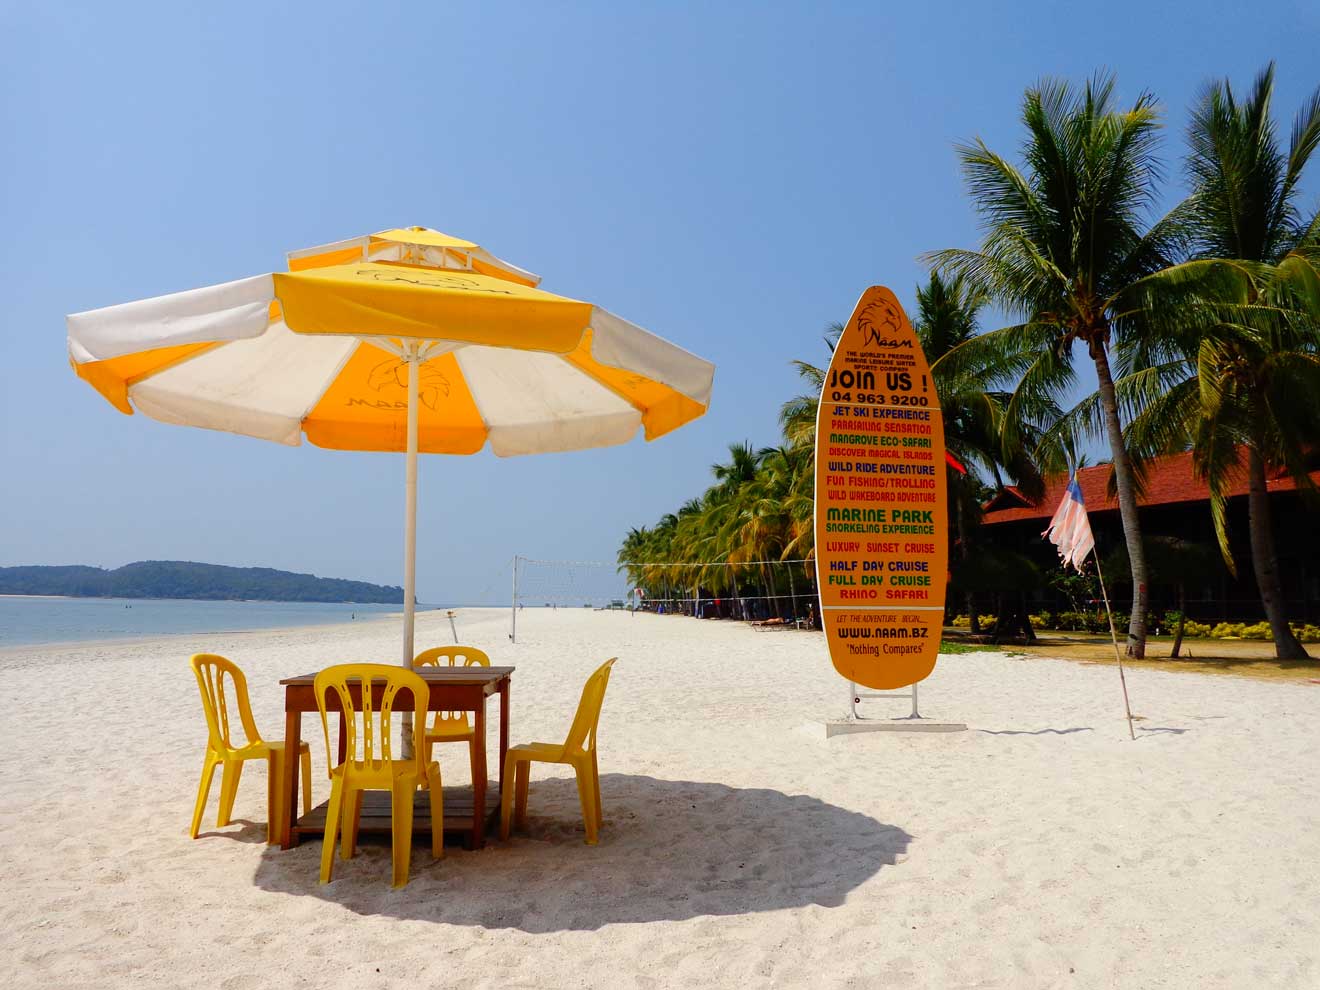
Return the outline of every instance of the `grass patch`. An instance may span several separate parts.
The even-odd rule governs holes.
[[[982,652],[1002,652],[1001,647],[991,645],[973,644],[962,642],[946,640],[942,640],[939,649],[939,653],[952,655]]]
[[[1124,659],[1124,666],[1136,669],[1243,676],[1263,680],[1320,683],[1320,658],[1309,661],[1280,661],[1273,658],[1273,643],[1239,640],[1183,639],[1183,657],[1172,659],[1167,654],[1173,637],[1149,636],[1147,659],[1139,661]],[[1011,649],[1023,654],[1075,661],[1085,663],[1115,665],[1113,647],[1109,637],[1089,634],[1038,631],[1039,642],[1030,646],[1015,645]],[[1313,658],[1320,651],[1310,646]],[[1124,634],[1120,633],[1120,649]]]

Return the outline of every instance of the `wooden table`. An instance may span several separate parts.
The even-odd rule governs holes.
[[[461,791],[456,790],[452,815],[450,788],[445,789],[446,828],[454,817],[456,827],[468,832],[471,848],[480,848],[484,843],[486,821],[490,811],[486,763],[486,698],[493,693],[500,694],[499,779],[494,805],[498,810],[498,797],[505,785],[504,767],[508,744],[510,681],[514,666],[431,667],[427,666],[415,670],[429,684],[429,711],[466,711],[474,714],[474,774],[470,824],[461,813],[466,810]],[[326,806],[316,807],[309,816],[297,817],[299,760],[284,760],[281,788],[286,797],[285,812],[276,829],[284,849],[296,846],[303,834],[323,836]],[[302,715],[320,712],[314,693],[314,673],[281,680],[285,690],[285,753],[296,753],[300,744]],[[383,802],[374,802],[369,792],[364,802],[361,831],[377,830],[390,831],[388,794]],[[339,762],[346,757],[346,741],[342,713],[337,696],[332,691],[327,698],[327,711],[340,711]],[[413,827],[419,831],[430,829],[429,801],[419,801]],[[394,711],[410,710],[414,707],[410,690],[400,690],[394,700]],[[360,686],[352,687],[355,703],[361,705]],[[450,746],[438,746],[437,758]],[[383,814],[383,829],[376,820]]]

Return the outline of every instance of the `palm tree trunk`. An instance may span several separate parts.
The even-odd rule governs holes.
[[[960,554],[961,559],[965,561],[969,558],[968,536],[963,504],[960,494],[956,494],[954,504]],[[981,631],[976,608],[974,592],[968,588],[965,595],[969,618],[969,635],[979,635]]]
[[[1292,631],[1287,621],[1286,606],[1278,571],[1278,559],[1272,531],[1264,462],[1256,447],[1252,446],[1248,452],[1249,488],[1249,526],[1254,569],[1263,607],[1271,629],[1276,649],[1276,658],[1283,660],[1306,660],[1311,659]]]
[[[1178,604],[1179,618],[1170,657],[1175,658],[1179,657],[1186,621],[1186,604],[1185,583],[1181,582],[1178,585]]]
[[[1144,658],[1146,643],[1146,616],[1148,604],[1147,569],[1136,502],[1135,481],[1131,463],[1124,444],[1115,391],[1104,342],[1096,341],[1091,344],[1090,353],[1096,366],[1102,410],[1111,451],[1120,513],[1130,565],[1133,597],[1126,649],[1127,656],[1138,659]]]

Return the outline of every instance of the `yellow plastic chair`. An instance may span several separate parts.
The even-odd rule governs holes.
[[[519,828],[525,826],[531,762],[566,764],[574,767],[586,834],[586,844],[597,844],[599,828],[603,825],[596,743],[598,721],[611,669],[617,658],[611,658],[593,673],[586,682],[576,714],[565,742],[560,744],[534,742],[512,747],[507,752],[504,777],[506,785],[501,796],[501,840],[509,837],[512,817],[516,817]]]
[[[467,742],[469,746],[469,756],[474,782],[477,774],[475,763],[474,730],[467,711],[437,712],[432,726],[425,732],[426,759],[430,761],[435,743],[458,742]],[[432,666],[490,666],[490,660],[486,653],[474,647],[454,645],[425,650],[414,658],[413,667]]]
[[[327,812],[319,881],[327,884],[331,878],[336,833],[342,828],[341,858],[348,860],[355,855],[364,791],[382,790],[391,792],[392,840],[392,887],[403,887],[408,881],[412,839],[414,795],[419,786],[429,790],[432,825],[432,855],[443,859],[443,800],[439,764],[426,759],[421,742],[429,698],[429,687],[420,676],[399,666],[375,664],[348,664],[333,666],[318,673],[313,683],[331,765],[337,757],[331,747],[325,698],[334,690],[343,713],[347,757],[331,770],[332,789]],[[415,755],[411,758],[393,758],[391,732],[395,697],[402,688],[411,692],[413,701]],[[350,685],[360,685],[360,709],[355,704]]]
[[[245,676],[237,665],[222,656],[198,653],[191,658],[191,665],[197,680],[208,727],[208,744],[190,832],[192,838],[197,838],[216,765],[223,767],[217,828],[228,826],[244,762],[253,759],[268,759],[268,843],[277,840],[272,828],[282,819],[284,798],[279,785],[284,757],[284,742],[265,742],[258,733],[251,711]],[[301,781],[304,815],[310,811],[311,799],[310,750],[306,742],[300,745]],[[231,685],[246,742],[240,745],[233,741],[227,685]]]

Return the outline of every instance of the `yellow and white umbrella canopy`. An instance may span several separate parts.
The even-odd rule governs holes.
[[[290,255],[290,270],[73,315],[68,318],[69,352],[76,372],[125,414],[136,410],[161,421],[227,431],[279,442],[355,450],[405,451],[409,353],[419,360],[418,450],[425,453],[471,454],[487,444],[497,456],[590,448],[625,443],[642,427],[652,440],[705,413],[711,394],[713,366],[597,306],[541,291],[535,276],[500,261],[472,243],[424,229],[396,230]]]
[[[141,412],[163,422],[220,430],[295,445],[305,437],[314,445],[336,449],[408,452],[405,531],[405,663],[411,662],[414,578],[416,452],[472,454],[487,446],[499,456],[603,447],[630,441],[641,427],[650,441],[704,414],[710,402],[714,366],[600,307],[540,290],[538,277],[501,260],[474,243],[424,228],[396,229],[289,254],[289,270],[71,315],[67,319],[69,355],[75,371],[123,413]]]

